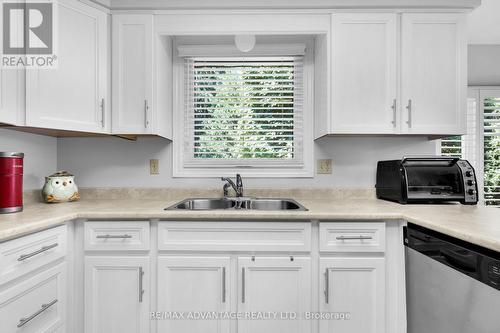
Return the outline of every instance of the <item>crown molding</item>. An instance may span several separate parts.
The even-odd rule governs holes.
[[[430,9],[473,9],[477,7],[481,4],[481,0],[311,0],[307,1],[301,0],[91,0],[99,3],[114,10],[199,10],[222,9],[382,9],[386,8],[417,9],[423,8]]]

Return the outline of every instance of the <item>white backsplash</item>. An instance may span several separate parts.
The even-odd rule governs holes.
[[[141,138],[135,142],[117,138],[66,138],[58,140],[58,168],[70,171],[76,175],[76,183],[84,187],[215,187],[222,186],[222,182],[217,178],[172,178],[172,146],[169,140],[157,138]],[[373,187],[375,183],[376,161],[384,159],[398,159],[405,155],[431,155],[436,153],[436,142],[420,137],[324,137],[315,143],[315,159],[333,159],[333,171],[331,175],[317,175],[313,178],[246,178],[243,183],[248,187],[299,187],[303,186],[314,187]],[[160,175],[149,175],[149,159],[159,159]]]
[[[0,151],[17,151],[25,153],[24,166],[24,190],[41,189],[44,182],[44,177],[54,173],[57,169],[57,139],[51,137],[25,133],[4,129],[0,129]]]

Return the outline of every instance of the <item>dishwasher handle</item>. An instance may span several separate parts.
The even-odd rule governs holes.
[[[446,260],[446,264],[458,270],[469,273],[478,273],[477,259],[477,255],[471,252],[467,252],[467,254],[462,254],[457,252],[450,249],[442,248],[440,251],[441,256]]]

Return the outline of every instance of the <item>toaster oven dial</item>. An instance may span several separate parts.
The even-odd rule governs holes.
[[[466,171],[465,174],[467,177],[471,177],[472,176],[472,172],[470,171]]]
[[[473,195],[476,194],[476,191],[473,189],[469,189],[468,192],[469,195]]]
[[[468,180],[467,183],[468,186],[472,186],[475,185],[475,181],[471,180]]]

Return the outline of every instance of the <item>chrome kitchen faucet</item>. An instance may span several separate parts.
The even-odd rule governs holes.
[[[226,182],[223,187],[223,193],[224,197],[228,197],[228,187],[232,187],[235,192],[237,197],[242,197],[244,192],[243,190],[243,186],[242,179],[240,174],[236,174],[236,184],[228,177],[222,177],[221,180]]]

